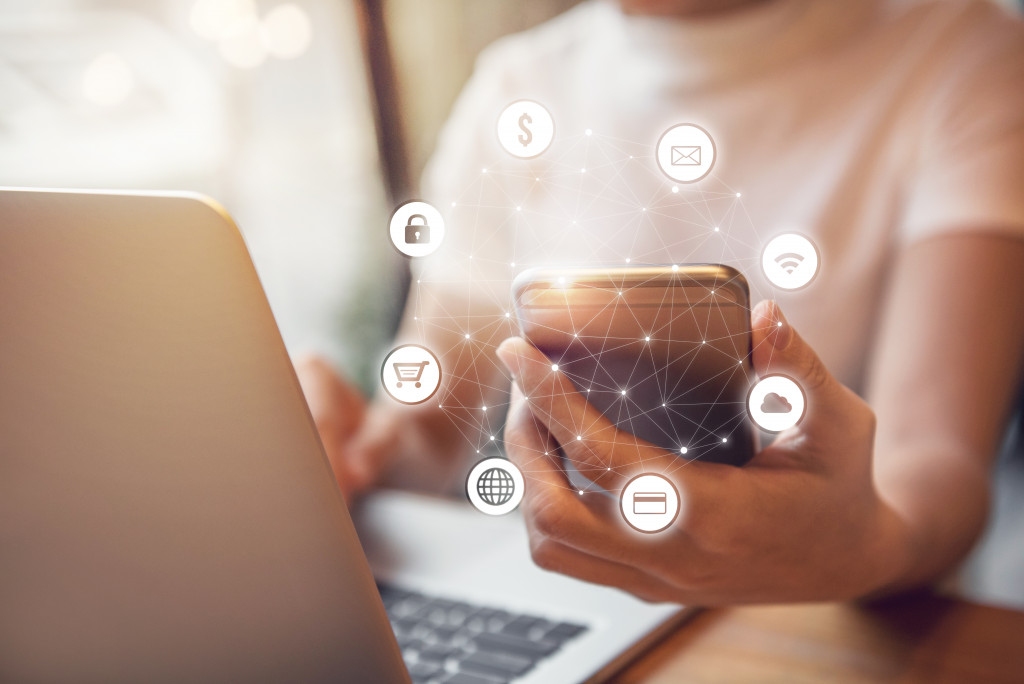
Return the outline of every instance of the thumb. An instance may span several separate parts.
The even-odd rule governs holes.
[[[753,336],[753,366],[759,378],[776,374],[786,375],[799,385],[805,397],[805,412],[799,424],[772,445],[777,446],[802,444],[811,447],[811,451],[826,454],[835,450],[836,445],[869,442],[874,429],[874,415],[867,403],[833,376],[812,348],[790,325],[775,302],[763,301],[752,310],[751,325]]]
[[[780,373],[792,377],[806,393],[822,397],[843,387],[831,374],[815,352],[787,321],[777,303],[770,300],[765,300],[756,305],[751,313],[751,326],[753,337],[753,366],[758,377]]]

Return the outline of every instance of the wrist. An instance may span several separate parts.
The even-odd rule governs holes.
[[[872,599],[900,591],[913,585],[914,570],[916,554],[915,549],[916,544],[910,528],[903,516],[885,500],[878,495],[873,525],[869,534],[873,542],[866,545],[867,557],[872,559],[872,573],[866,586],[859,596],[864,599]]]

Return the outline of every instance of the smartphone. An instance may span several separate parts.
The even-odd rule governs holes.
[[[741,466],[751,459],[756,449],[756,432],[746,412],[746,399],[752,380],[749,288],[743,275],[734,268],[714,263],[664,266],[530,269],[519,274],[513,284],[514,307],[522,336],[547,355],[565,373],[579,391],[619,428],[684,458]]]

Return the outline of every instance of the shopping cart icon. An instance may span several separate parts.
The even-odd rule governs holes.
[[[394,362],[393,365],[398,380],[396,386],[400,388],[403,386],[403,382],[413,382],[416,388],[420,388],[423,371],[424,367],[431,362],[428,360],[417,362]]]

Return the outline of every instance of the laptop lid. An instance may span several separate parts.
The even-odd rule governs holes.
[[[0,681],[92,682],[273,681],[408,682],[408,677],[346,507],[335,484],[283,344],[240,235],[222,208],[198,196],[4,190],[0,192]]]

